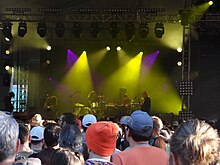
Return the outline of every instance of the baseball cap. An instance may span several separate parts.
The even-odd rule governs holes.
[[[128,119],[129,121],[130,116],[123,116],[120,120],[120,124],[125,125],[127,125]]]
[[[40,126],[35,126],[37,127],[33,127],[30,131],[31,140],[35,141],[39,141],[43,139],[44,137],[44,128]]]
[[[82,125],[87,128],[88,126],[96,122],[97,122],[97,121],[96,117],[92,114],[87,114],[83,117],[82,121]]]
[[[153,122],[152,118],[147,114],[149,113],[139,110],[137,110],[133,112],[125,124],[131,129],[132,129],[132,131],[140,135],[146,136],[148,137],[152,135],[153,129]]]

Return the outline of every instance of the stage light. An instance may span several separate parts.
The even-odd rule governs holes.
[[[4,45],[3,50],[4,54],[7,56],[9,56],[11,53],[12,49],[10,45]]]
[[[99,36],[100,32],[100,27],[98,23],[97,22],[93,22],[92,24],[91,22],[90,31],[90,32],[93,38],[97,38]]]
[[[6,49],[8,50],[5,50],[5,54],[8,55],[10,54],[10,50]]]
[[[48,58],[46,61],[47,66],[48,65],[52,64],[51,63],[51,62]]]
[[[5,71],[6,69],[8,71],[10,68],[9,64],[8,66],[7,64],[5,67]]]
[[[64,35],[65,31],[65,27],[63,23],[59,23],[59,21],[56,25],[55,30],[55,32],[58,38],[62,38]]]
[[[6,37],[5,36],[5,41],[8,42],[10,41],[10,39]]]
[[[129,24],[128,22],[125,26],[125,31],[126,39],[127,41],[131,41],[133,38],[135,34],[135,27],[134,23],[129,22]]]
[[[110,51],[110,47],[108,46],[107,45],[106,50]]]
[[[177,64],[177,66],[182,66],[182,62],[180,61],[178,61]]]
[[[138,54],[143,55],[143,52],[142,51]]]
[[[8,59],[4,61],[4,67],[6,71],[7,69],[7,71],[11,69],[12,66],[13,68],[13,64],[12,59]]]
[[[179,53],[182,52],[182,48],[180,47],[178,47],[177,49],[177,53],[178,51]]]
[[[213,1],[209,1],[208,3],[210,6],[213,5]]]
[[[9,40],[11,40],[13,36],[12,37],[11,29],[13,24],[9,22],[5,22],[4,24],[3,22],[3,27],[2,32],[4,35],[6,40],[7,37],[7,40],[11,41]]]
[[[118,51],[122,50],[121,49],[121,47],[119,46],[115,49]]]
[[[27,25],[25,21],[21,21],[19,24],[18,29],[18,34],[20,37],[24,37],[27,32]]]
[[[187,96],[192,95],[193,95],[193,82],[191,81],[180,81],[179,84],[179,92],[181,96],[185,95],[189,95]]]
[[[118,23],[114,22],[112,22],[110,26],[110,29],[109,30],[112,37],[113,38],[117,38],[117,36],[119,33],[119,27]]]
[[[52,49],[50,45],[48,45],[47,48],[48,52],[49,51]]]
[[[149,28],[147,23],[141,23],[139,26],[139,34],[141,37],[142,38],[146,38],[149,33]]]
[[[82,25],[80,23],[76,22],[73,24],[73,26],[72,31],[74,35],[76,38],[80,38],[82,34],[83,30],[82,29]]]
[[[39,24],[38,22],[37,33],[38,33],[40,37],[45,37],[46,35],[47,30],[46,25],[44,22],[40,22]]]
[[[158,22],[157,22],[155,26],[155,29],[154,30],[156,38],[162,38],[162,37],[164,33],[164,27],[162,23]]]

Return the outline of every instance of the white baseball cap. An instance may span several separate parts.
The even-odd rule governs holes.
[[[44,139],[44,127],[38,126],[34,127],[30,130],[30,132],[31,140],[35,141],[39,141],[43,139]]]
[[[82,121],[82,125],[87,128],[88,126],[96,122],[97,122],[97,121],[96,117],[92,114],[87,114],[83,117]]]

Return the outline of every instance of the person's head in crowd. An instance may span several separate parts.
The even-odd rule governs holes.
[[[175,120],[175,121],[172,122],[172,128],[174,132],[178,127],[179,125],[179,122]]]
[[[45,127],[48,126],[46,125],[53,123],[51,124],[56,124],[56,121],[52,120],[44,120],[42,124],[44,128]]]
[[[161,119],[160,118],[156,116],[152,116],[153,122],[153,130],[152,137],[149,142],[150,145],[155,146],[159,148],[161,148],[165,150],[166,146],[166,144],[162,137],[160,135],[163,127],[163,123]]]
[[[122,132],[125,133],[125,129],[127,124],[130,117],[131,116],[123,116],[120,120],[120,122],[119,122],[122,129]]]
[[[126,135],[126,139],[130,144],[132,147],[132,142],[135,141],[133,142],[149,141],[151,138],[153,131],[153,122],[152,118],[147,114],[149,113],[139,110],[137,110],[133,112],[130,117],[127,121],[126,125],[127,125]]]
[[[27,142],[30,142],[30,132],[28,128],[25,124],[21,123],[19,123],[19,137],[18,137],[20,140],[20,144],[22,145]]]
[[[33,152],[40,152],[42,149],[44,142],[44,127],[39,126],[35,126],[37,127],[33,127],[30,131],[31,141],[31,149],[35,151]]]
[[[81,131],[82,129],[82,123],[80,119],[78,117],[76,120],[76,124],[80,129]]]
[[[153,133],[157,134],[157,136],[160,132],[160,131],[163,127],[163,123],[161,119],[160,118],[156,116],[152,116],[153,122]]]
[[[195,119],[193,120],[189,120],[181,124],[180,125],[175,131],[171,138],[170,145],[171,154],[170,159],[170,164],[173,165],[212,165],[216,164],[219,160],[220,146],[220,139],[216,130],[207,123],[203,121],[197,120],[199,119]]]
[[[91,152],[90,151],[90,158],[92,157],[91,155],[95,155],[94,154],[105,157],[110,157],[113,153],[114,152],[116,147],[116,143],[118,131],[118,125],[112,122],[102,121],[94,123],[93,124],[89,126],[86,132],[86,143],[88,147],[88,148]]]
[[[48,165],[62,165],[60,164],[65,165],[84,165],[84,161],[83,157],[79,152],[73,151],[67,148],[58,148],[57,150],[53,151],[53,154],[51,159],[50,160]]]
[[[125,150],[128,146],[129,148],[129,144],[126,139],[126,131],[127,125],[126,127],[129,118],[131,117],[129,116],[125,116],[121,117],[121,118],[119,122],[120,128],[121,126],[121,132],[122,130],[121,134],[122,133],[121,135],[120,144],[117,144],[118,148],[122,149],[120,150]],[[121,146],[118,146],[119,145]]]
[[[59,141],[58,139],[59,145],[60,147],[67,148],[71,149],[75,151],[80,151],[82,148],[82,134],[78,126],[70,124],[66,124],[61,130],[59,137]]]
[[[42,125],[44,121],[42,118],[43,117],[39,114],[36,114],[31,118],[30,123],[31,127],[39,126],[43,126]]]
[[[69,112],[65,113],[64,113],[60,116],[59,121],[59,123],[61,127],[61,128],[67,124],[70,124],[75,125],[76,123],[76,119],[77,119],[75,115]]]
[[[16,159],[22,158],[25,157],[23,158],[28,158],[30,154],[31,155],[33,152],[34,151],[30,149],[29,144],[31,140],[29,128],[23,123],[19,123],[19,135],[18,137],[20,141],[20,144],[19,148],[17,156],[16,154]]]
[[[57,147],[58,145],[59,133],[60,135],[61,128],[58,124],[54,123],[49,123],[51,124],[47,124],[44,130],[44,141],[46,145],[46,147]]]
[[[88,127],[92,124],[96,122],[97,122],[97,118],[92,114],[88,114],[84,115],[84,117],[82,119],[82,124],[84,132],[85,132]]]
[[[18,139],[19,132],[19,128],[18,124],[15,119],[11,116],[4,113],[0,111],[0,164],[4,164],[3,165],[7,163],[9,165],[13,164],[14,160],[15,160],[15,156],[18,151],[19,145],[20,145],[20,141]]]

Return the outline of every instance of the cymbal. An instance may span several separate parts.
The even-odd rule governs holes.
[[[84,107],[84,105],[79,103],[75,103],[74,106],[79,107]]]

